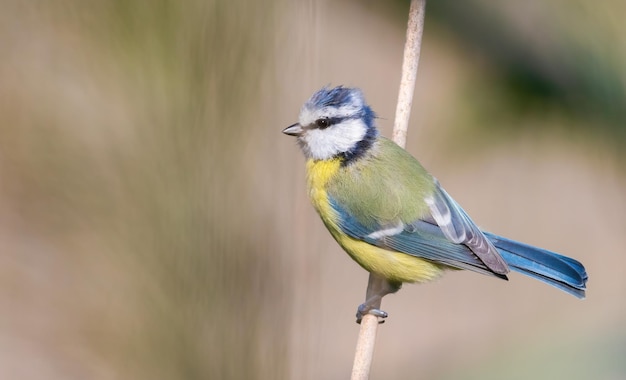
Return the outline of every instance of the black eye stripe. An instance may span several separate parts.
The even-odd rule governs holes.
[[[333,117],[323,117],[318,119],[314,122],[311,125],[312,128],[325,129],[333,125],[338,124],[346,120],[359,118],[358,117],[360,116],[353,115],[355,116]]]

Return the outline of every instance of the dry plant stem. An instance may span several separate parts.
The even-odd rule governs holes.
[[[423,31],[426,0],[411,0],[403,62],[402,74],[392,138],[395,143],[404,148],[406,144],[406,138],[416,79]],[[367,313],[362,320],[355,355],[351,380],[368,380],[372,361],[378,324],[378,317]],[[372,283],[371,274],[368,286]]]
[[[379,324],[378,317],[368,314],[363,317],[361,322],[361,326],[356,348],[351,378],[353,380],[363,380],[368,379],[372,361],[378,324]]]
[[[427,0],[412,0],[409,13],[409,19],[404,54],[401,80],[396,111],[395,121],[392,136],[393,141],[404,148],[406,144],[406,138],[416,79],[419,61],[424,22],[425,6]]]

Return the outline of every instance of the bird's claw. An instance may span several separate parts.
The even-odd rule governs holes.
[[[388,313],[380,309],[372,308],[366,304],[362,304],[357,308],[356,318],[357,318],[356,322],[359,324],[361,323],[362,319],[366,314],[370,314],[380,318],[379,323],[381,324],[385,322],[384,319],[388,317]]]

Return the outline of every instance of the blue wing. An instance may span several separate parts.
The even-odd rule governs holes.
[[[434,220],[417,220],[407,224],[398,221],[396,225],[382,225],[378,224],[365,226],[336,202],[333,198],[329,197],[330,204],[339,217],[338,225],[344,233],[355,239],[360,240],[381,248],[397,251],[459,269],[465,269],[506,279],[505,275],[495,273],[486,266],[467,245],[455,243],[449,240]]]
[[[394,225],[364,225],[338,204],[333,198],[329,197],[330,204],[339,217],[338,225],[344,233],[354,238],[382,248],[396,251],[449,266],[507,279],[505,275],[492,271],[465,243],[466,239],[456,239],[457,243],[450,239],[450,233],[460,237],[464,234],[459,233],[463,228],[467,229],[468,225],[451,218],[457,227],[451,232],[441,228],[435,219],[429,217],[406,224],[399,221]],[[543,249],[531,246],[478,230],[482,236],[489,240],[489,245],[495,246],[499,255],[511,269],[547,283],[580,298],[584,298],[587,279],[587,275],[582,264],[575,260]],[[472,222],[470,226],[477,228]],[[453,207],[459,207],[454,202]],[[464,217],[470,218],[463,212]]]
[[[492,243],[475,224],[465,212],[447,193],[439,184],[435,178],[434,182],[435,186],[433,193],[424,199],[429,208],[432,219],[438,225],[442,232],[451,242],[467,246],[492,272],[504,275],[509,272],[508,265]]]

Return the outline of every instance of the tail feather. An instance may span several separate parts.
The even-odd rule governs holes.
[[[585,298],[586,283],[588,278],[584,266],[579,262],[571,258],[557,254],[553,252],[511,240],[495,235],[488,233],[484,234],[491,240],[511,269],[526,275],[542,281],[571,294],[579,298]]]

